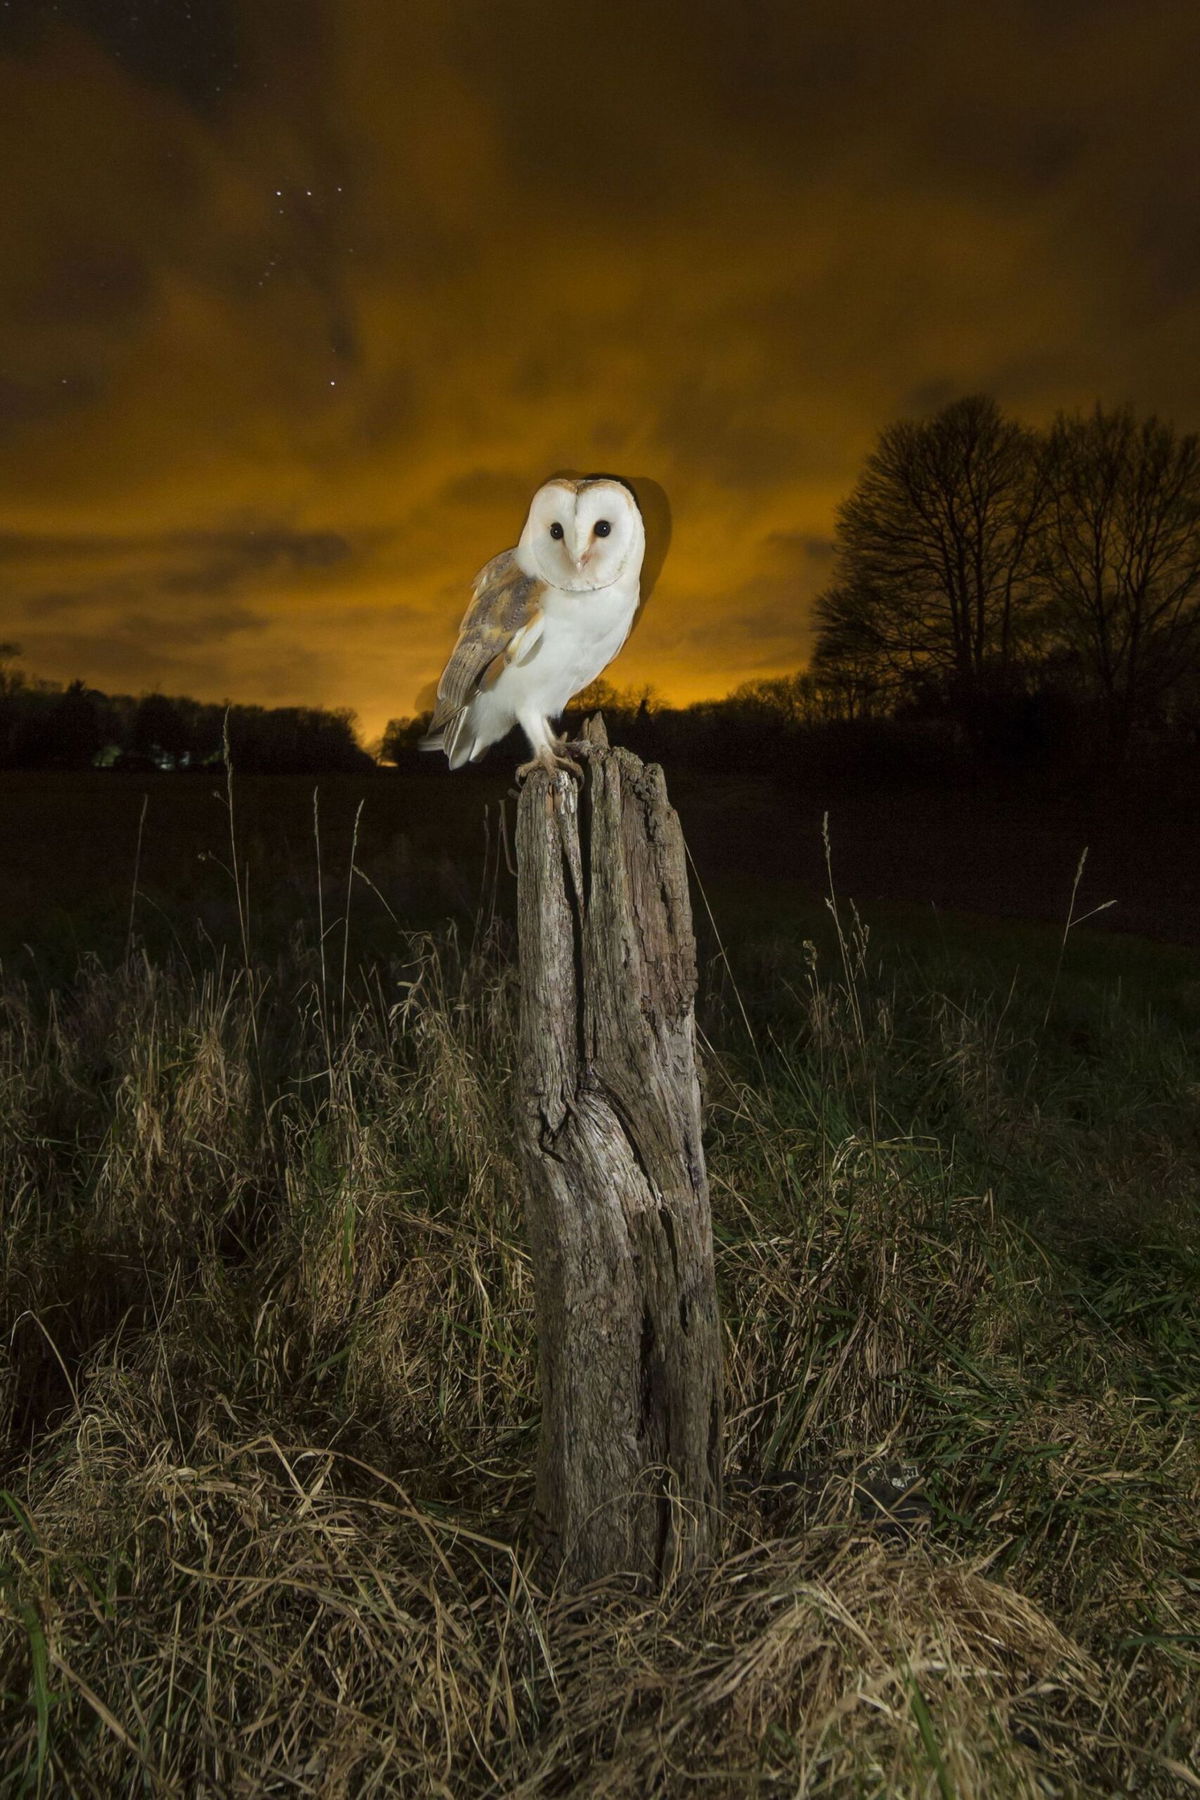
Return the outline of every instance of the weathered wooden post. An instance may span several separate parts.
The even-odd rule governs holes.
[[[708,1190],[702,1146],[693,1013],[696,967],[682,833],[660,770],[609,744],[599,717],[585,726],[585,780],[535,771],[521,791],[517,827],[521,1005],[518,1127],[527,1185],[528,1230],[533,1255],[542,1405],[536,1504],[546,1554],[572,1585],[622,1570],[658,1584],[714,1547],[722,1498],[722,1370]]]

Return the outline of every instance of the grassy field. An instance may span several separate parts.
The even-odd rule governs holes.
[[[537,1419],[531,1286],[509,1130],[516,998],[497,784],[459,788],[419,779],[362,794],[322,782],[315,834],[311,784],[235,785],[232,820],[207,780],[140,786],[7,777],[0,1026],[0,1795],[907,1796],[1185,1795],[1200,1790],[1200,961],[1193,950],[1077,926],[1064,934],[1078,845],[1063,843],[1061,924],[985,923],[918,902],[856,911],[775,865],[762,877],[717,854],[728,795],[683,811],[707,897],[698,896],[708,1148],[728,1359],[728,1522],[722,1559],[696,1579],[654,1599],[611,1585],[575,1595],[540,1584],[527,1523]],[[868,1483],[880,1462],[913,1472],[902,1525],[881,1524]]]
[[[1139,783],[1108,793],[1045,793],[1036,782],[1002,785],[954,780],[924,787],[787,788],[750,771],[719,776],[681,764],[668,775],[699,875],[722,907],[757,926],[783,911],[819,923],[827,880],[822,828],[827,813],[839,885],[884,924],[899,918],[904,939],[955,912],[1062,926],[1081,852],[1089,850],[1076,902],[1080,914],[1112,900],[1101,923],[1121,933],[1200,947],[1200,847],[1194,827],[1198,801]],[[83,952],[121,953],[128,935],[133,887],[138,888],[137,931],[156,951],[200,929],[222,943],[237,935],[222,772],[151,778],[96,773],[0,771],[0,954],[10,957],[26,941],[36,944],[41,965],[59,955],[66,975]],[[450,915],[469,928],[482,901],[508,912],[510,884],[494,878],[498,838],[512,813],[510,765],[497,756],[481,771],[310,777],[238,777],[238,858],[250,882],[252,923],[263,943],[315,908],[319,848],[324,877],[344,878],[354,841],[355,860],[386,898],[387,907],[359,882],[354,905],[356,932],[380,927],[379,949],[388,947],[389,910],[409,926],[433,927]]]

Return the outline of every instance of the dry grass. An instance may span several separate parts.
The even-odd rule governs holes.
[[[1200,1558],[1194,1218],[1183,1197],[1197,1151],[1142,1090],[1127,1102],[1170,1166],[1171,1255],[1137,1244],[1117,1170],[1130,1151],[1086,1106],[1071,1125],[1056,1064],[1029,1085],[1025,1027],[996,1008],[926,992],[917,1008],[871,974],[866,942],[847,930],[833,979],[799,951],[784,982],[780,949],[763,953],[772,990],[791,985],[795,1016],[755,1009],[753,958],[744,991],[755,1040],[738,1041],[740,1010],[710,1003],[710,1154],[728,1347],[730,1489],[726,1551],[719,1564],[657,1599],[611,1585],[576,1595],[538,1587],[526,1525],[537,1418],[531,1289],[509,1143],[513,977],[495,946],[409,940],[361,981],[345,979],[327,946],[197,966],[132,957],[47,996],[9,980],[0,993],[0,1294],[6,1450],[0,1598],[0,1795],[796,1795],[1031,1796],[1197,1792]],[[1097,1186],[1129,1227],[1107,1266],[1071,1261],[1030,1234],[1011,1126],[1023,1106],[1038,1122],[1043,1187],[1072,1215]],[[863,1502],[862,1465],[878,1458],[912,1462],[921,1502],[909,1528],[883,1527]]]
[[[654,1603],[614,1589],[569,1596],[539,1594],[509,1545],[417,1506],[398,1483],[336,1452],[213,1433],[196,1463],[180,1464],[171,1439],[148,1431],[145,1406],[110,1395],[103,1416],[89,1412],[21,1537],[22,1634],[34,1670],[38,1637],[49,1703],[45,1736],[46,1767],[65,1790],[102,1796],[144,1786],[162,1794],[597,1793],[890,1792],[1043,1793],[1039,1775],[1056,1770],[1069,1781],[1121,1748],[1097,1668],[1028,1601],[965,1567],[917,1552],[890,1554],[868,1535],[840,1525],[746,1547],[683,1592]],[[36,1767],[36,1700],[16,1743]]]

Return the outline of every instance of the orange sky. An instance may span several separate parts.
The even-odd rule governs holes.
[[[445,660],[477,566],[517,538],[531,491],[556,467],[603,468],[659,482],[673,507],[674,539],[655,594],[610,678],[687,701],[805,661],[809,602],[828,577],[833,510],[882,424],[982,388],[1031,421],[1101,397],[1200,425],[1200,159],[1193,113],[1200,66],[1200,7],[1073,0],[980,6],[622,0],[587,10],[494,0],[185,1],[160,9],[118,0],[14,0],[0,12],[0,638],[18,641],[31,671],[120,690],[354,707],[366,738],[416,706]]]

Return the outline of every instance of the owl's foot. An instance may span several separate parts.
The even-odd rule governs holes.
[[[593,737],[587,735],[587,722],[585,722],[583,735],[571,738],[565,733],[553,740],[553,747],[557,756],[561,758],[568,756],[588,761],[598,753],[609,748],[606,739],[599,741]]]
[[[566,770],[582,781],[585,773],[579,763],[560,753],[566,746],[565,739],[556,742],[553,748],[547,748],[534,758],[517,768],[516,775],[518,782],[522,782],[537,769],[542,769],[552,777],[561,770]]]

